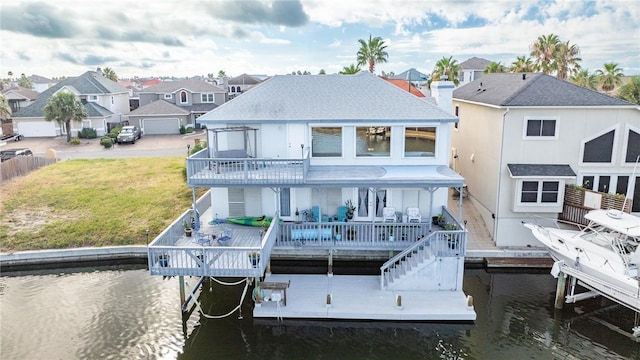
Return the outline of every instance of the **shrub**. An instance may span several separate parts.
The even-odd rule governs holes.
[[[110,149],[113,145],[113,140],[110,136],[106,136],[101,138],[100,143],[103,146],[108,149],[109,147]]]
[[[180,126],[179,130],[180,134],[186,134],[187,131],[184,125],[183,125],[181,126]]]
[[[205,142],[201,142],[197,143],[192,147],[190,151],[190,155],[194,154],[199,151],[207,147],[207,143]]]
[[[120,126],[117,126],[110,131],[108,135],[111,139],[117,139],[117,136],[121,130],[123,126],[119,125]]]
[[[70,142],[71,145],[80,145],[81,142],[80,138],[77,137],[73,137]]]
[[[185,129],[186,133],[193,133],[194,131],[195,130],[191,127],[189,127]]]
[[[82,130],[78,132],[78,138],[93,139],[97,138],[97,133],[95,129],[91,128],[83,128]]]

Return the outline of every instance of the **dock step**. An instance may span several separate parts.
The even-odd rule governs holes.
[[[486,268],[494,268],[492,269],[501,268],[519,268],[542,269],[549,269],[553,266],[554,260],[550,257],[539,258],[511,257],[499,257],[501,258],[491,257],[492,258],[486,257],[488,258],[484,258],[484,264]]]

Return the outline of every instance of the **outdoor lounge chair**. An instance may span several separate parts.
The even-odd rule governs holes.
[[[390,207],[386,207],[384,208],[383,209],[383,222],[396,222],[396,219],[395,208]]]
[[[406,210],[407,222],[416,222],[420,223],[421,221],[421,217],[420,213],[419,208],[413,207],[408,207]]]
[[[313,206],[312,209],[313,221],[316,222],[327,222],[328,220],[328,216],[324,214],[321,215],[319,206]]]
[[[345,222],[347,218],[347,210],[348,210],[346,206],[339,206],[337,209],[337,221],[340,222]]]

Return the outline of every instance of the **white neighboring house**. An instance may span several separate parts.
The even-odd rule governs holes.
[[[33,88],[36,92],[41,93],[56,84],[56,80],[55,82],[54,80],[38,75],[33,74],[29,78],[32,82]]]
[[[12,115],[15,131],[26,137],[52,137],[63,135],[64,127],[53,121],[45,121],[44,116],[44,108],[51,97],[60,91],[73,93],[84,105],[89,116],[81,122],[71,122],[71,135],[75,137],[82,128],[92,128],[96,130],[98,137],[108,133],[110,129],[121,123],[129,110],[129,97],[127,89],[104,77],[101,73],[94,71],[88,71],[77,77],[70,77],[63,80],[39,94],[35,102]]]
[[[473,57],[466,60],[459,64],[461,68],[458,78],[459,82],[458,86],[462,86],[468,83],[478,79],[484,75],[484,71],[491,61],[486,59],[475,57]]]
[[[26,107],[34,103],[38,95],[38,92],[34,90],[18,86],[13,86],[1,91],[5,95],[9,105],[13,113],[17,112],[21,109]]]
[[[498,73],[489,74],[455,90],[453,96],[454,113],[460,118],[453,128],[451,157],[452,168],[465,177],[471,200],[477,208],[497,246],[541,246],[528,229],[521,226],[521,221],[530,217],[555,218],[563,211],[565,184],[576,184],[607,193],[622,193],[633,199],[633,213],[640,214],[640,175],[633,173],[637,158],[640,154],[640,106],[629,103],[548,75],[537,73]]]

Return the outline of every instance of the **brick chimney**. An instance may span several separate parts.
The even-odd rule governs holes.
[[[430,86],[431,91],[431,95],[435,100],[439,108],[450,114],[453,114],[452,109],[452,101],[453,91],[455,87],[454,83],[452,81],[448,81],[433,81]]]

